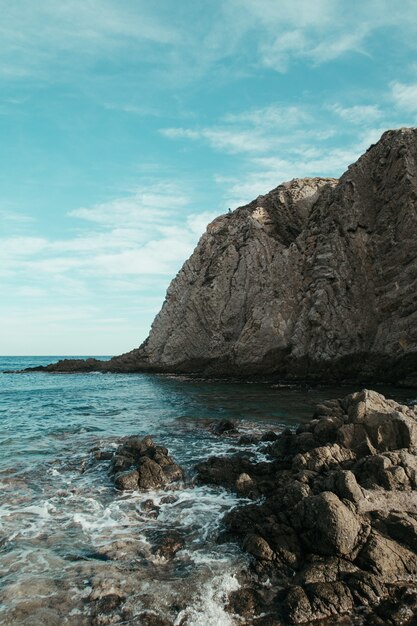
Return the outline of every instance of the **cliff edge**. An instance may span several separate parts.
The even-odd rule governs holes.
[[[295,179],[282,185],[232,213],[220,216],[209,225],[193,253],[169,286],[163,306],[154,321],[148,338],[138,349],[107,361],[65,361],[46,367],[47,371],[76,371],[92,369],[124,371],[194,372],[210,376],[241,376],[274,375],[284,378],[334,381],[339,380],[377,380],[395,382],[405,378],[411,381],[417,362],[417,129],[406,128],[387,132],[337,180],[328,178]]]

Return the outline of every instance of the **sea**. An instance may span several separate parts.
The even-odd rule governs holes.
[[[295,427],[311,417],[316,404],[326,399],[341,397],[359,388],[291,386],[270,382],[207,380],[190,377],[153,374],[48,374],[38,372],[11,374],[1,372],[48,364],[63,357],[55,356],[37,357],[0,357],[0,625],[39,626],[162,623],[166,619],[177,626],[230,626],[243,623],[227,610],[228,595],[238,589],[249,561],[238,545],[217,541],[225,512],[245,502],[224,489],[195,485],[194,465],[212,455],[221,455],[244,449],[235,438],[215,436],[210,425],[225,418],[234,420],[242,434]],[[151,435],[157,443],[166,446],[176,462],[186,470],[186,481],[163,490],[142,492],[117,492],[111,480],[108,461],[96,461],[95,450],[115,450],[125,435]],[[183,538],[183,547],[172,559],[161,556],[157,549],[162,537],[174,532]],[[380,392],[399,401],[416,401],[412,391],[381,387]]]

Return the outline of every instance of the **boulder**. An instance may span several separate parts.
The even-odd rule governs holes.
[[[132,436],[126,438],[117,450],[113,457],[110,468],[111,474],[114,478],[116,488],[120,490],[149,489],[157,489],[169,483],[183,479],[183,470],[173,461],[165,447],[155,445],[151,437],[143,437]]]
[[[292,518],[294,526],[299,532],[303,542],[310,551],[317,554],[346,556],[352,553],[357,546],[360,538],[361,528],[361,521],[333,492],[323,492],[318,495],[305,498],[293,509]]]

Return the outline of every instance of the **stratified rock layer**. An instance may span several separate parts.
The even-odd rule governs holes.
[[[163,307],[155,319],[148,339],[139,348],[105,363],[73,364],[66,362],[48,367],[49,371],[72,371],[83,370],[196,372],[213,376],[275,375],[285,378],[332,380],[384,380],[394,382],[407,378],[412,383],[417,358],[417,129],[387,131],[339,180],[315,178],[295,180],[281,185],[248,205],[215,219],[208,227],[194,252],[170,285]]]
[[[287,431],[261,450],[269,460],[256,463],[253,455],[244,452],[227,457],[213,457],[197,466],[197,482],[222,485],[256,501],[248,505],[247,500],[226,515],[224,540],[237,539],[252,558],[252,576],[230,601],[233,610],[241,613],[244,623],[280,626],[291,624],[309,624],[332,617],[332,624],[347,624],[343,617],[347,613],[356,618],[362,615],[362,620],[353,623],[395,625],[416,624],[417,607],[417,408],[397,404],[372,391],[366,390],[317,407],[315,418],[295,432]]]

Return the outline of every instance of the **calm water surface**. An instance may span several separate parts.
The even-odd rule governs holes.
[[[166,617],[179,626],[228,626],[239,622],[224,611],[228,593],[239,586],[239,571],[246,565],[245,557],[236,546],[217,545],[215,539],[222,515],[238,502],[236,498],[221,489],[192,486],[192,467],[201,459],[236,448],[235,441],[213,437],[207,427],[209,422],[227,417],[238,421],[243,432],[293,426],[310,418],[315,404],[324,399],[343,396],[354,389],[345,388],[286,389],[258,383],[211,382],[159,375],[86,374],[66,375],[31,374],[0,374],[0,623],[6,625],[57,625],[144,624],[144,611]],[[185,485],[155,493],[116,493],[108,477],[108,462],[94,463],[91,449],[98,446],[113,450],[120,437],[132,434],[152,434],[157,442],[167,446],[174,457],[185,469],[188,477]],[[154,554],[160,536],[173,530],[181,533],[186,545],[171,561]],[[0,371],[49,363],[59,357],[0,357]],[[400,400],[413,400],[412,393],[383,387],[380,392]],[[144,509],[143,502],[151,497],[159,510],[158,516]],[[174,496],[167,503],[162,499],[168,495]]]

